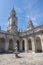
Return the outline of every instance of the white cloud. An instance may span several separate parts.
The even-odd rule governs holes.
[[[24,20],[24,19],[27,19],[28,22],[30,17],[33,22],[33,24],[36,26],[40,23],[40,20],[43,15],[42,14],[42,12],[40,12],[40,8],[37,7],[40,5],[38,3],[39,3],[39,0],[23,0],[22,2],[20,1],[20,6],[18,6],[15,8],[18,14],[20,13],[21,15],[20,16],[18,15],[20,19],[19,20],[22,20],[23,19]],[[21,17],[20,17],[21,16]],[[25,24],[25,23],[24,24]]]
[[[17,12],[18,13],[22,13],[22,9],[21,8],[16,6],[15,9]]]
[[[40,20],[43,15],[41,14],[37,14],[33,16],[31,16],[27,15],[26,17],[28,20],[31,19],[35,27],[36,26],[39,24],[40,24]],[[39,20],[39,21],[38,22],[38,20]]]

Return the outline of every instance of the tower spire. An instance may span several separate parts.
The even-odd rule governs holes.
[[[27,25],[27,30],[30,30],[34,28],[34,26],[31,19],[29,19],[28,26]]]
[[[8,29],[7,30],[12,33],[17,32],[18,26],[16,14],[16,12],[14,8],[14,4],[13,3],[13,7],[10,13],[10,15],[8,19]],[[11,1],[14,2],[13,0]]]

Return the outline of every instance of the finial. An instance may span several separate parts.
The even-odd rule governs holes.
[[[13,6],[13,10],[14,8],[14,0],[12,0]]]

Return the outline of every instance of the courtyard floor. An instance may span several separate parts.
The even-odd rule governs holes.
[[[43,65],[43,53],[21,53],[19,54],[20,58],[15,58],[15,55],[13,54],[0,54],[0,65]]]

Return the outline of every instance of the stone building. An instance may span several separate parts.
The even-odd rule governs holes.
[[[11,52],[15,51],[16,44],[17,42],[18,51],[23,52],[43,52],[43,25],[36,27],[33,26],[32,20],[29,20],[28,27],[27,25],[27,30],[24,32],[22,32],[18,31],[18,21],[15,10],[13,9],[15,8],[13,8],[10,13],[10,15],[8,19],[8,24],[7,31],[5,32],[1,30],[1,27],[0,30],[0,52],[6,52],[13,51]]]

